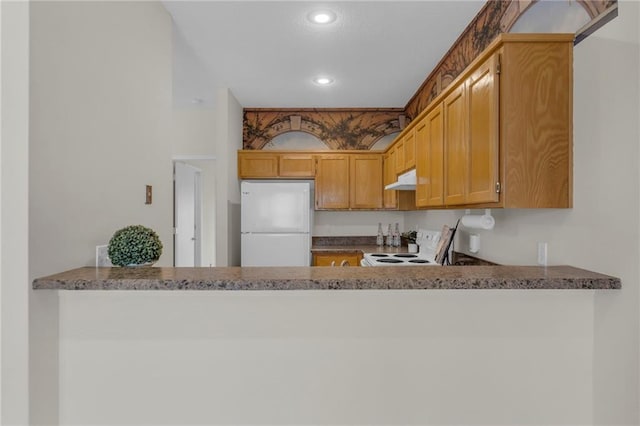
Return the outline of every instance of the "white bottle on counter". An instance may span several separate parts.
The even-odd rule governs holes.
[[[396,247],[400,247],[401,243],[400,233],[399,228],[399,223],[395,223],[395,228],[393,234],[393,246]]]
[[[386,236],[386,245],[390,247],[393,246],[393,240],[392,227],[390,223],[388,226],[387,238]]]
[[[381,223],[379,223],[378,226],[378,230],[377,234],[376,243],[378,246],[383,246],[384,244],[384,237]]]

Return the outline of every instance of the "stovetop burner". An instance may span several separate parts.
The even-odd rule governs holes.
[[[402,258],[415,258],[419,257],[415,254],[399,253],[401,254],[394,254],[393,257]]]
[[[382,259],[378,259],[377,262],[386,263],[403,263],[403,260],[397,259],[388,258],[384,258]]]
[[[409,263],[420,264],[425,264],[432,263],[427,260],[423,259],[412,259],[408,260]]]
[[[371,254],[372,257],[389,257],[389,255],[387,254],[377,253]]]

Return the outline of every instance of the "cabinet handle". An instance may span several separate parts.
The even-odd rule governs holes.
[[[349,264],[348,259],[347,261],[346,259],[342,261],[340,266],[344,267],[345,266],[350,266],[350,262]]]
[[[335,266],[335,261],[332,261],[330,266],[333,267]]]
[[[500,182],[496,182],[495,187],[495,191],[496,193],[500,193],[501,191],[501,186]]]

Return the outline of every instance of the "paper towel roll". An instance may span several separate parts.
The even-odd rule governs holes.
[[[461,223],[464,227],[474,229],[483,229],[488,230],[493,229],[495,223],[495,219],[490,215],[466,215],[461,218]]]
[[[480,239],[479,235],[475,234],[470,234],[469,237],[469,251],[472,253],[477,253],[480,249]]]

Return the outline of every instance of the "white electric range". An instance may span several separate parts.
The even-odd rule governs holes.
[[[419,229],[417,233],[416,242],[419,247],[418,253],[365,253],[361,262],[361,266],[442,266],[435,262],[437,247],[442,233],[438,231]]]

